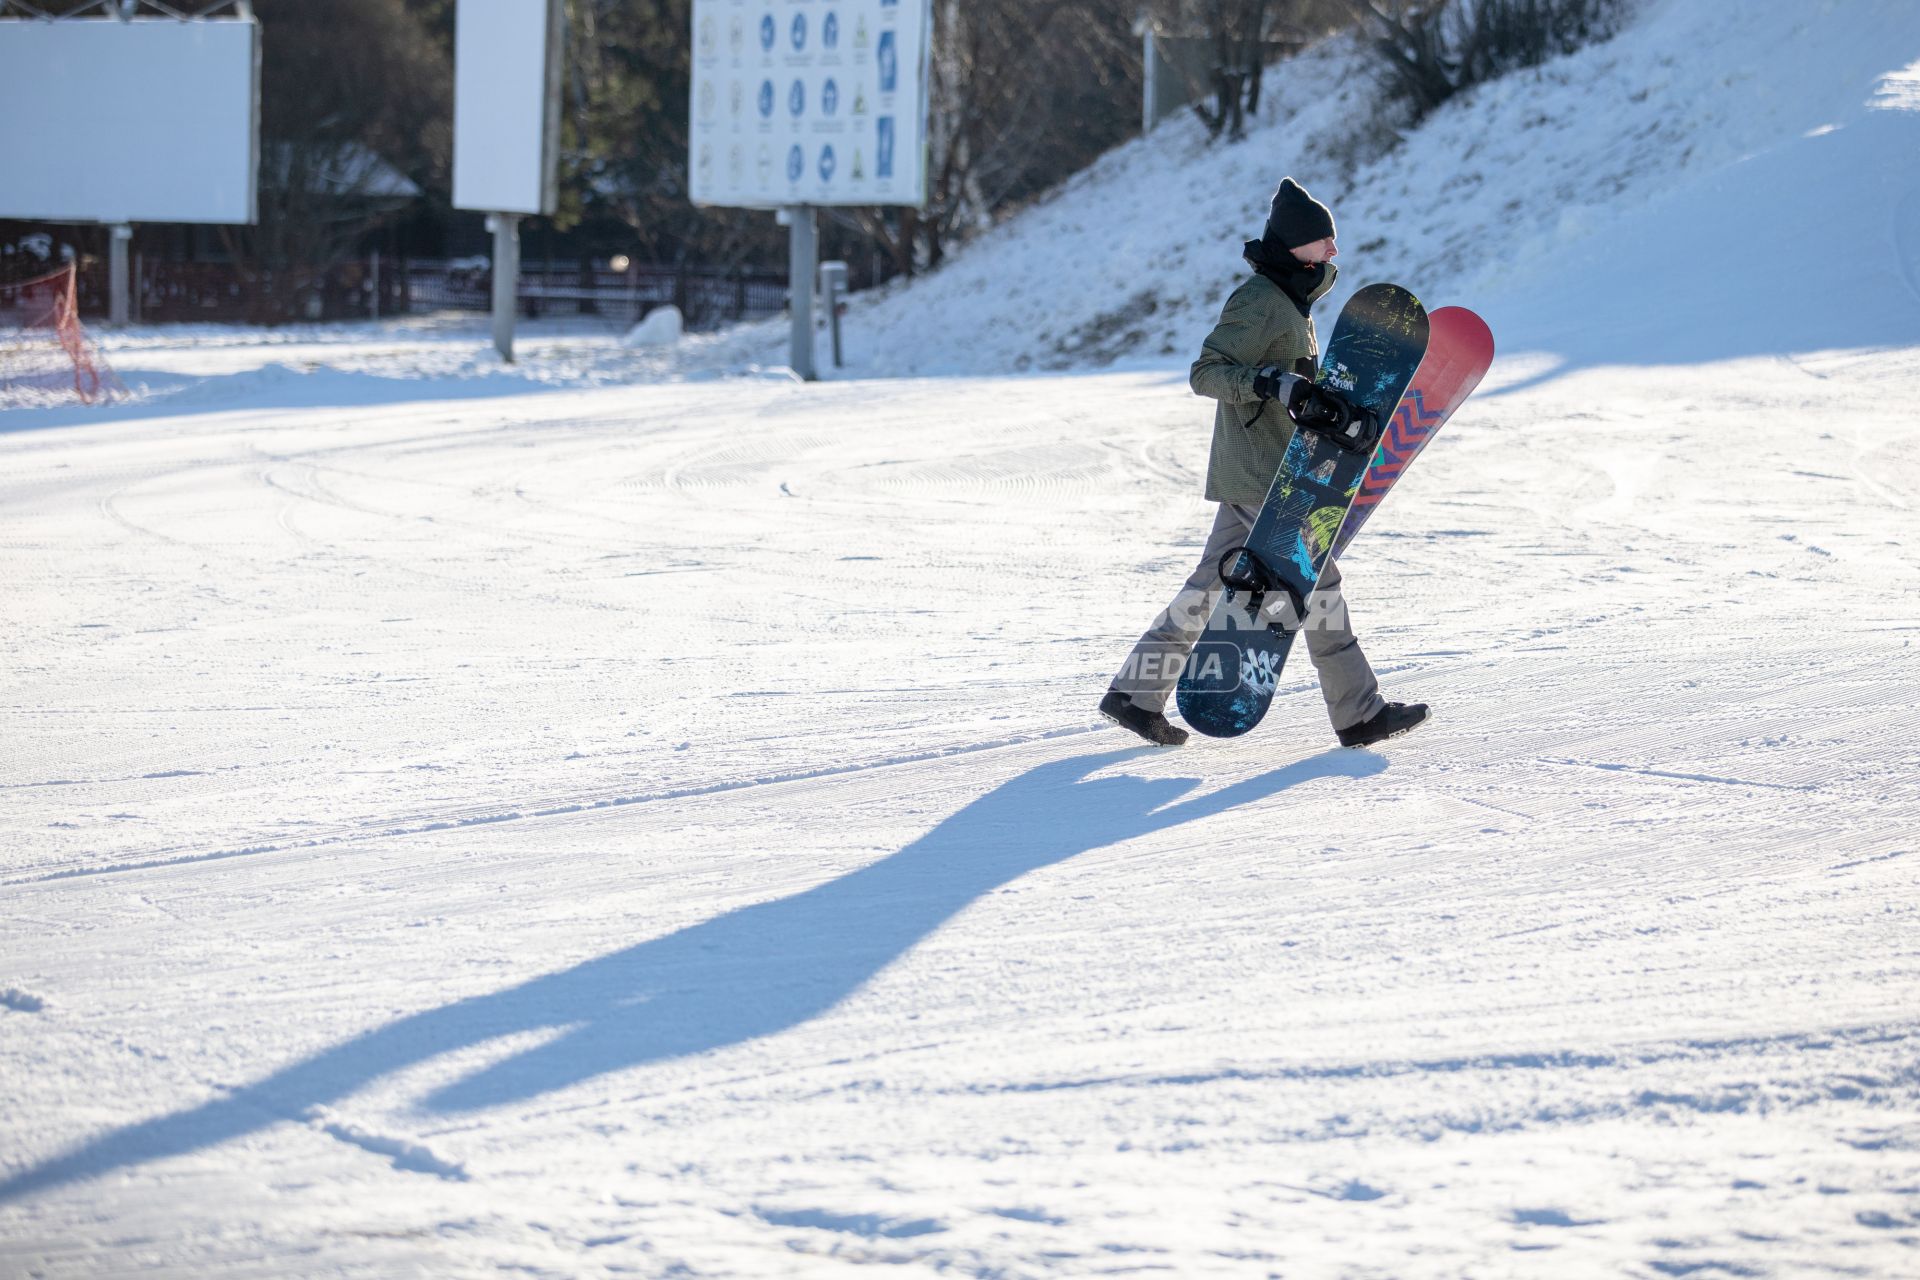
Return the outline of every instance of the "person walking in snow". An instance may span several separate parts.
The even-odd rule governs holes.
[[[1189,374],[1193,392],[1217,401],[1205,496],[1220,505],[1200,560],[1173,602],[1139,640],[1098,707],[1103,715],[1156,745],[1181,746],[1189,735],[1166,719],[1165,710],[1184,664],[1223,589],[1218,563],[1228,550],[1244,544],[1298,424],[1345,420],[1346,406],[1314,383],[1320,353],[1310,308],[1332,287],[1337,273],[1335,225],[1330,211],[1288,177],[1275,192],[1262,237],[1245,243],[1244,256],[1253,273],[1232,293]],[[1306,643],[1338,739],[1345,746],[1368,745],[1410,730],[1428,718],[1427,705],[1388,703],[1350,627],[1337,564],[1327,561],[1306,626]]]

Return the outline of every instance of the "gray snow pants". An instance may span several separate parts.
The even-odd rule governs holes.
[[[1163,713],[1177,683],[1179,664],[1172,657],[1184,659],[1200,636],[1223,588],[1219,575],[1219,560],[1229,549],[1244,544],[1259,509],[1222,502],[1200,560],[1171,605],[1139,640],[1113,683],[1144,709]],[[1338,565],[1329,561],[1311,605],[1305,641],[1335,731],[1369,720],[1385,706],[1376,678],[1349,625]]]

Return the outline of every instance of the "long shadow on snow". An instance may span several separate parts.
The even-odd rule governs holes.
[[[522,1101],[617,1070],[727,1047],[796,1027],[830,1010],[976,898],[1027,873],[1091,850],[1254,803],[1314,778],[1371,776],[1388,767],[1379,755],[1333,750],[1184,801],[1199,779],[1091,778],[1087,775],[1138,754],[1129,749],[1057,761],[1030,770],[977,799],[898,852],[872,865],[792,896],[739,909],[691,927],[506,989],[396,1020],[206,1104],[115,1130],[68,1153],[0,1180],[0,1201],[140,1164],[205,1149],[304,1115],[401,1069],[511,1035],[562,1030],[560,1035],[437,1089],[423,1103],[432,1110],[455,1112]]]

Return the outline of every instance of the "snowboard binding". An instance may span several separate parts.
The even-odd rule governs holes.
[[[1305,601],[1296,590],[1270,568],[1251,547],[1243,545],[1228,549],[1221,557],[1218,566],[1219,577],[1230,593],[1241,592],[1246,594],[1245,609],[1249,622],[1259,622],[1276,631],[1296,630],[1304,624],[1307,614]],[[1276,590],[1284,592],[1292,611],[1292,626],[1287,626],[1285,618],[1275,619],[1267,617],[1264,610],[1267,595]]]
[[[1365,406],[1355,405],[1328,391],[1317,404],[1327,406],[1324,412],[1304,415],[1297,419],[1301,428],[1323,435],[1350,453],[1363,454],[1370,453],[1376,448],[1382,433],[1382,422],[1378,414]]]

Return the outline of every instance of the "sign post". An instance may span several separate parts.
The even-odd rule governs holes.
[[[817,378],[812,321],[818,246],[814,211],[823,206],[926,206],[932,0],[694,0],[692,77],[688,166],[695,204],[779,210],[789,226],[793,370],[805,380]]]
[[[791,368],[804,382],[817,380],[814,334],[814,300],[813,281],[818,252],[817,227],[814,210],[810,206],[800,205],[787,210],[790,223],[789,286],[791,329]]]
[[[129,224],[117,223],[110,226],[109,273],[109,323],[115,327],[125,327],[130,323],[131,309],[130,299],[132,293],[129,277],[129,250],[134,228]]]
[[[494,235],[491,284],[492,330],[495,347],[504,362],[513,363],[513,343],[519,256],[519,215],[503,214],[490,215],[487,225]]]
[[[488,227],[494,234],[492,282],[493,341],[503,360],[512,363],[519,263],[518,227],[522,216],[551,215],[557,208],[557,150],[564,33],[563,0],[457,0],[455,42],[454,207],[488,213]]]

